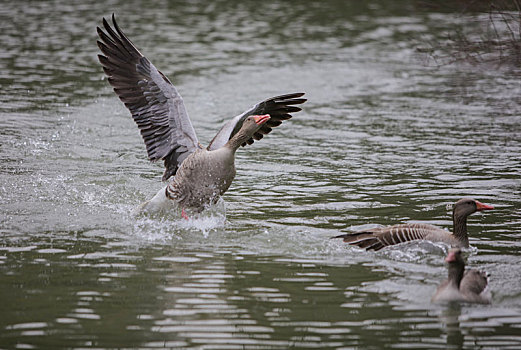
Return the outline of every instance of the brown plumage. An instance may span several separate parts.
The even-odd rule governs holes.
[[[129,110],[140,131],[145,144],[149,159],[153,161],[163,160],[165,167],[163,181],[173,178],[169,185],[161,190],[152,200],[142,205],[141,209],[153,210],[169,207],[172,201],[184,207],[200,211],[206,206],[215,202],[229,187],[235,175],[234,154],[238,147],[247,145],[261,139],[273,129],[292,117],[291,113],[298,112],[302,108],[295,106],[305,102],[304,93],[292,93],[269,98],[255,105],[243,113],[226,122],[206,149],[200,144],[192,125],[182,98],[170,80],[162,73],[146,58],[139,51],[120,29],[112,15],[113,28],[104,18],[103,23],[104,30],[98,27],[97,31],[100,39],[97,43],[103,54],[97,56],[116,94]]]
[[[461,250],[458,248],[452,248],[449,252],[445,260],[448,264],[448,279],[440,284],[432,298],[432,302],[450,302],[454,301],[463,302],[480,303],[487,304],[491,302],[491,296],[488,290],[488,275],[484,272],[473,269],[465,270],[465,263],[463,259]]]
[[[467,217],[471,214],[477,211],[493,209],[493,206],[484,204],[469,198],[463,198],[454,204],[453,211],[453,219],[454,233],[445,230],[433,225],[420,223],[406,224],[400,224],[386,227],[371,229],[340,235],[332,238],[342,238],[346,243],[370,250],[379,250],[387,246],[418,240],[426,240],[436,242],[444,242],[455,247],[468,247],[469,245],[467,230]]]

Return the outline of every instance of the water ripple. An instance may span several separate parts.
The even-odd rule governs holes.
[[[85,347],[245,349],[330,348],[520,348],[521,282],[519,251],[521,247],[520,174],[521,135],[519,73],[426,67],[412,60],[416,40],[436,37],[453,23],[466,21],[458,14],[432,12],[404,2],[218,2],[158,3],[146,10],[132,2],[111,1],[105,7],[56,1],[30,4],[14,1],[0,10],[1,78],[6,85],[0,108],[0,253],[1,343],[8,348]],[[105,80],[96,58],[95,27],[108,8],[117,8],[120,24],[132,39],[175,84],[182,94],[201,142],[207,143],[225,120],[265,97],[290,91],[306,91],[304,110],[258,143],[237,151],[237,177],[222,201],[209,211],[188,221],[172,215],[132,217],[132,210],[160,189],[161,164],[150,164],[134,123]],[[467,252],[467,265],[489,271],[494,303],[490,306],[474,305],[446,306],[430,305],[430,297],[447,272],[443,260],[448,248],[444,244],[413,243],[372,253],[329,239],[339,233],[405,222],[425,222],[451,229],[451,217],[445,206],[466,195],[494,205],[496,210],[469,217],[470,248]]]

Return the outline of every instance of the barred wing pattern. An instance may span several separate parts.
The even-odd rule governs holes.
[[[170,81],[145,57],[138,50],[120,29],[116,22],[114,15],[112,15],[114,30],[104,18],[103,23],[106,34],[101,28],[97,27],[97,32],[101,40],[96,42],[104,55],[97,55],[110,83],[121,100],[130,111],[134,120],[138,126],[147,149],[148,157],[151,161],[164,160],[166,169],[162,179],[165,180],[176,173],[177,169],[186,157],[197,149],[201,147],[188,115],[182,98]]]
[[[308,100],[300,98],[305,93],[291,93],[270,98],[259,103],[243,113],[226,122],[210,143],[207,150],[215,150],[220,148],[241,129],[243,123],[246,118],[251,115],[258,115],[269,114],[271,119],[260,128],[247,142],[241,145],[252,144],[256,140],[260,140],[265,135],[271,132],[273,127],[281,125],[283,121],[292,118],[291,113],[299,112],[302,109],[293,105],[302,104]]]
[[[429,235],[439,231],[443,231],[443,234],[449,234],[448,232],[430,224],[414,223],[416,224],[402,224],[386,227],[378,228],[340,235],[332,238],[342,238],[346,243],[370,250],[378,251],[384,247],[412,241],[425,239]]]

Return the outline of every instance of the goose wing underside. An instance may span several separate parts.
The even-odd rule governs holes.
[[[241,146],[245,146],[263,138],[263,136],[271,132],[273,128],[281,125],[283,121],[292,118],[291,113],[300,112],[301,108],[294,105],[302,104],[308,100],[301,98],[305,93],[292,93],[269,98],[257,104],[248,110],[226,122],[210,143],[208,147],[209,150],[215,150],[220,148],[226,144],[240,129],[245,119],[251,115],[258,115],[269,114],[271,119],[267,122],[248,140]]]

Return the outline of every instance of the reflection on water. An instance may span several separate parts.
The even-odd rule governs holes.
[[[372,267],[362,262],[324,266],[324,260],[280,257],[263,257],[237,248],[180,253],[177,249],[153,247],[141,248],[139,256],[118,252],[112,246],[111,253],[92,253],[67,255],[60,259],[56,257],[64,252],[36,252],[32,263],[24,267],[24,275],[6,277],[24,287],[24,303],[12,307],[18,314],[7,323],[3,334],[4,344],[14,344],[20,339],[29,339],[32,344],[48,344],[45,337],[53,334],[62,341],[82,346],[95,345],[109,348],[115,345],[156,347],[159,339],[173,347],[212,345],[223,348],[238,348],[245,345],[255,345],[273,348],[304,347],[337,347],[364,344],[368,347],[381,348],[392,342],[396,345],[435,348],[458,347],[469,341],[476,346],[491,344],[519,344],[519,337],[516,333],[520,313],[491,306],[476,308],[453,306],[434,308],[420,298],[432,292],[432,283],[415,290],[416,300],[411,302],[403,301],[386,286],[375,287],[380,281],[389,279],[388,283],[414,288],[423,284],[421,280],[409,281],[400,280],[380,267]],[[73,276],[78,269],[82,272],[81,282]],[[31,315],[33,322],[22,322],[24,315]],[[61,270],[60,276],[50,273],[52,268]],[[63,302],[54,303],[55,297]],[[126,334],[123,339],[116,334]],[[148,261],[145,267],[141,259]]]
[[[170,0],[144,10],[140,3],[112,1],[103,6],[57,2],[17,2],[0,9],[2,54],[0,76],[7,88],[0,99],[0,298],[4,305],[0,320],[0,348],[70,347],[217,348],[431,348],[521,348],[520,248],[521,138],[519,73],[426,67],[414,60],[416,42],[438,35],[457,17],[433,12],[408,1],[264,3],[227,1],[182,3]],[[202,143],[211,139],[222,123],[257,101],[283,92],[306,91],[305,110],[257,144],[237,151],[237,178],[223,200],[214,210],[188,222],[171,217],[133,217],[130,210],[159,190],[161,164],[149,164],[137,128],[108,85],[98,64],[95,27],[114,10],[123,29],[151,60],[178,85]],[[485,268],[491,275],[492,305],[430,305],[430,297],[447,272],[442,260],[448,247],[424,242],[369,253],[328,237],[365,227],[416,221],[451,227],[451,218],[444,205],[468,195],[495,206],[496,210],[469,217],[469,267]]]

